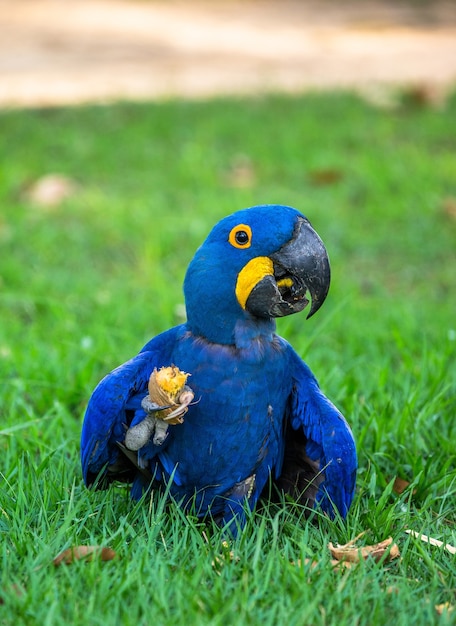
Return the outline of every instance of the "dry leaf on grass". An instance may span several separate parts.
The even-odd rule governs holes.
[[[330,563],[334,570],[347,569],[351,568],[353,565],[353,563],[346,561],[340,561],[335,559],[331,559]],[[309,565],[312,569],[320,565],[319,562],[309,558],[304,559],[304,565]],[[301,567],[302,563],[301,559],[298,559],[295,563],[293,560],[292,564]]]
[[[25,192],[26,199],[34,204],[44,208],[54,208],[60,205],[61,203],[75,194],[78,188],[77,184],[70,178],[60,174],[52,173],[41,177],[32,183]]]
[[[439,615],[441,615],[446,612],[446,613],[450,613],[454,611],[455,608],[456,607],[448,602],[446,602],[435,606],[435,609]]]
[[[67,565],[79,560],[84,560],[89,561],[95,558],[97,558],[102,561],[109,561],[115,558],[116,554],[111,548],[98,546],[74,546],[63,551],[53,559],[53,563],[55,566],[59,566],[63,564]]]
[[[442,204],[442,209],[445,216],[450,218],[451,219],[456,219],[456,197],[447,197],[443,199]]]
[[[409,529],[408,528],[405,532],[417,538],[426,543],[428,543],[434,546],[443,548],[452,554],[456,554],[456,547],[436,539]]]
[[[448,97],[447,90],[443,87],[428,83],[429,84],[424,83],[411,86],[404,90],[402,98],[403,104],[418,107],[442,108],[446,103]]]
[[[338,561],[346,561],[354,563],[371,558],[377,562],[384,558],[386,561],[390,561],[400,556],[399,548],[393,541],[391,537],[383,541],[376,544],[358,547],[355,544],[359,537],[343,545],[339,545],[335,546],[330,542],[328,546],[334,559]]]
[[[396,477],[394,481],[393,487],[393,491],[397,494],[401,494],[410,486],[410,482],[406,480],[399,477]]]
[[[379,543],[373,545],[361,546],[356,545],[359,540],[365,533],[364,531],[346,544],[334,546],[331,541],[328,545],[332,558],[330,562],[334,570],[338,571],[348,569],[354,566],[361,561],[368,559],[372,559],[377,562],[381,560],[388,562],[400,556],[398,546],[393,541],[391,537]],[[306,558],[303,563],[305,565],[310,565],[311,569],[317,567],[320,563],[314,559]],[[301,567],[303,561],[291,562]]]
[[[309,172],[308,176],[312,184],[316,186],[323,186],[332,185],[337,183],[344,178],[344,173],[342,170],[334,168],[322,168],[320,169],[315,169]]]

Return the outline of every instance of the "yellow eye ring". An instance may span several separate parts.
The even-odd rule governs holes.
[[[240,249],[249,248],[251,245],[252,232],[250,226],[244,224],[240,224],[232,228],[230,232],[229,237],[229,243],[233,246]]]

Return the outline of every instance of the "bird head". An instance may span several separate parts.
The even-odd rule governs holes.
[[[185,277],[184,288],[189,330],[215,343],[236,344],[236,333],[240,328],[247,329],[254,336],[276,327],[273,319],[302,311],[312,301],[307,319],[320,308],[328,293],[330,282],[330,269],[328,256],[323,243],[306,218],[294,208],[277,205],[262,205],[239,211],[222,219],[212,230],[191,261]]]

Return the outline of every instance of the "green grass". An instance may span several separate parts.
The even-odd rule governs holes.
[[[445,602],[456,603],[456,561],[453,555],[408,536],[407,526],[456,546],[456,362],[456,216],[456,98],[441,110],[404,104],[393,111],[376,109],[349,94],[211,101],[198,103],[124,104],[104,107],[6,112],[0,113],[0,440],[1,624],[233,624],[346,625],[455,623],[455,613],[438,617],[433,606]],[[159,499],[134,505],[123,487],[92,493],[83,487],[80,473],[78,441],[85,404],[96,383],[110,369],[132,356],[150,337],[180,321],[181,283],[191,255],[217,219],[242,207],[268,202],[294,205],[309,217],[327,245],[332,260],[333,280],[329,298],[320,312],[308,322],[300,315],[279,322],[279,330],[308,362],[328,396],[339,406],[352,424],[360,452],[357,496],[347,520],[305,522],[299,507],[274,505],[257,510],[233,548],[235,560],[224,556],[219,530],[203,525]],[[331,570],[327,542],[346,542],[364,530],[366,544],[393,536],[403,558],[379,565],[368,562],[345,573]],[[26,188],[41,176],[58,171],[77,181],[78,191],[57,208],[45,209],[27,199]],[[82,563],[54,568],[51,559],[69,545],[110,545],[118,554],[116,561]],[[397,475],[412,483],[402,495],[394,494],[391,481]],[[318,562],[317,568],[297,565],[307,557]],[[215,569],[217,556],[225,560]]]

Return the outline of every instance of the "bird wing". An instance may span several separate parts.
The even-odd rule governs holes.
[[[323,510],[333,517],[336,509],[342,517],[346,516],[354,495],[357,464],[355,443],[350,427],[342,415],[322,392],[314,376],[308,367],[291,348],[293,355],[293,387],[289,407],[289,424],[292,430],[299,431],[294,434],[305,446],[305,453],[313,462],[317,462],[320,474],[317,478],[317,483],[320,482],[316,498]]]
[[[139,354],[105,376],[95,389],[89,401],[85,414],[81,438],[81,460],[84,480],[87,485],[91,485],[104,473],[104,479],[97,483],[100,488],[113,479],[132,480],[136,471],[132,463],[126,463],[117,444],[124,441],[128,412],[140,411],[141,400],[147,393],[148,381],[154,368],[169,365],[179,328],[175,327],[157,336],[148,343]]]

